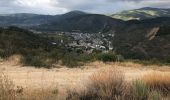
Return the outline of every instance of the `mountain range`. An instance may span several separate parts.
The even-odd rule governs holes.
[[[42,15],[25,13],[15,14],[5,14],[7,15],[1,14],[0,17],[0,25],[1,27],[8,26],[16,26],[24,28],[29,29],[40,31],[72,31],[91,32],[95,32],[95,33],[99,32],[108,31],[112,29],[117,29],[117,27],[121,27],[125,25],[127,23],[143,23],[148,22],[146,23],[152,24],[158,22],[159,20],[163,20],[163,18],[168,17],[170,17],[170,9],[155,8],[151,8],[147,7],[145,8],[137,9],[133,10],[125,11],[109,16],[102,15],[96,14],[92,14],[79,11],[72,11],[65,14],[57,15]],[[160,17],[162,18],[156,19],[155,20],[152,18],[157,18]],[[131,20],[127,22],[126,22],[122,20]],[[144,20],[145,21],[140,21],[140,20]]]
[[[109,16],[97,14],[91,14],[79,11],[75,11],[69,12],[65,14],[59,15],[48,15],[26,14],[16,14],[4,15],[0,15],[0,26],[2,27],[13,26],[23,27],[22,28],[34,30],[38,31],[49,32],[54,31],[54,32],[58,31],[63,32],[73,32],[71,31],[81,32],[94,33],[92,34],[103,33],[114,34],[114,38],[112,40],[114,50],[121,54],[125,57],[129,58],[142,59],[156,58],[165,59],[169,57],[170,59],[170,9],[155,8],[151,8],[147,7],[148,8],[144,8],[126,11],[116,14],[111,15],[113,16]]]
[[[110,30],[113,26],[118,25],[123,21],[116,19],[103,15],[95,14],[91,14],[79,11],[72,11],[65,14],[59,15],[53,15],[55,16],[50,15],[46,15],[28,14],[24,13],[20,14],[0,15],[0,26],[18,26],[23,28],[36,30],[39,31],[73,31],[92,32],[100,32],[104,30]]]

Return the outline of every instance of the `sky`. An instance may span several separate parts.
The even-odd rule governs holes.
[[[166,8],[170,8],[170,0],[0,0],[0,14],[22,13],[27,13],[46,14],[51,15],[62,14],[70,11],[77,10],[78,10],[91,13],[106,14],[111,14],[125,10],[134,9],[145,7],[149,7]]]

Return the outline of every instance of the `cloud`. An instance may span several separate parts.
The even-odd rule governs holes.
[[[118,12],[123,10],[134,9],[144,7],[162,7],[166,8],[170,7],[170,0],[0,0],[0,13],[29,13],[48,14],[59,14],[67,12],[73,10],[80,10],[93,13],[111,13]]]
[[[65,8],[59,7],[58,4],[59,4],[57,0],[1,0],[0,3],[0,13],[31,13],[46,14],[58,14],[63,13],[69,11]]]

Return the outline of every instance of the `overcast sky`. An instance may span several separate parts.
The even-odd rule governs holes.
[[[157,7],[166,8],[170,8],[170,0],[0,0],[0,14],[17,13],[28,13],[47,14],[52,14],[52,15],[65,13],[74,10],[79,10],[87,12],[94,13],[109,14],[117,12],[124,10],[133,9],[144,7]]]

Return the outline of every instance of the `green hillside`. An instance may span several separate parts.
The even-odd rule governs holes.
[[[53,44],[53,39],[47,36],[45,36],[41,34],[39,35],[23,29],[15,27],[10,27],[6,28],[0,28],[0,58],[4,59],[8,59],[11,56],[16,55],[16,54],[21,56],[21,63],[26,66],[44,67],[49,68],[54,67],[54,64],[58,64],[59,63],[65,65],[69,67],[73,67],[78,66],[85,62],[90,60],[91,58],[92,60],[91,55],[85,55],[81,53],[77,53],[77,51],[72,51],[68,48],[64,46],[66,46],[66,43],[62,43],[55,41],[55,44]]]
[[[115,14],[111,15],[112,18],[120,19],[125,20],[141,20],[150,18],[163,17],[169,17],[170,15],[170,9],[153,8],[146,7],[146,8],[137,9],[133,10],[129,10],[125,11]]]

